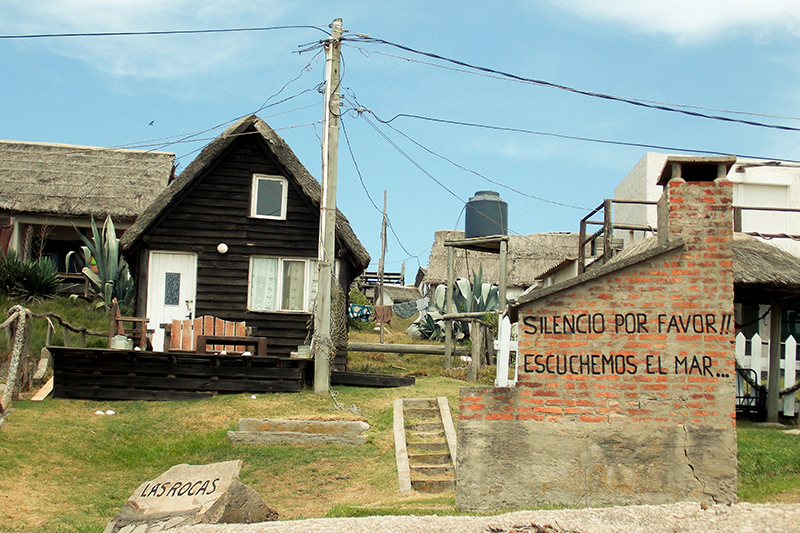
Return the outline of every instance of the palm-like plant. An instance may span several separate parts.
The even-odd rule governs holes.
[[[119,240],[112,220],[109,215],[103,225],[102,232],[98,229],[93,217],[91,221],[92,239],[90,240],[79,231],[80,237],[84,243],[79,253],[71,252],[67,254],[66,261],[68,266],[71,260],[75,260],[80,270],[88,279],[90,296],[95,302],[96,307],[109,309],[115,297],[124,313],[132,308],[135,295],[135,289],[128,265],[124,258],[120,253]],[[96,271],[90,267],[96,267]]]

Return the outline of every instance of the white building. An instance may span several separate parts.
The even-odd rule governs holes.
[[[733,184],[733,207],[770,207],[781,208],[800,207],[800,165],[778,161],[738,158],[728,174],[728,178]],[[614,200],[633,200],[658,201],[663,189],[657,182],[669,154],[647,152],[614,190]],[[757,233],[764,236],[785,235],[800,235],[800,213],[748,210],[741,210],[741,226],[737,225],[736,230],[748,233]],[[657,227],[656,207],[652,205],[614,204],[614,222]],[[789,238],[770,238],[768,242],[800,257],[800,242]],[[646,232],[626,230],[615,230],[614,238],[621,238],[626,246],[643,238]]]

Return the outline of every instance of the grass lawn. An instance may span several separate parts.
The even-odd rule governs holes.
[[[399,355],[387,353],[351,354],[351,370],[391,373],[415,373],[417,385],[399,389],[333,388],[336,399],[306,391],[296,394],[228,395],[190,402],[118,402],[48,399],[40,403],[19,400],[0,431],[0,531],[33,532],[63,532],[100,531],[140,483],[156,477],[177,463],[199,464],[236,459],[243,460],[242,481],[256,490],[284,519],[392,513],[456,514],[453,496],[411,494],[403,497],[398,492],[392,433],[393,402],[396,398],[446,396],[455,415],[464,370],[454,370],[443,375],[440,356]],[[800,437],[744,423],[739,425],[739,498],[749,501],[800,501]],[[330,417],[351,418],[360,416],[371,425],[366,445],[357,447],[288,445],[280,446],[251,446],[228,442],[226,431],[236,429],[239,418],[296,417]],[[402,334],[406,323],[395,322],[387,335],[387,342],[409,343],[413,341]],[[374,341],[377,334],[371,331],[352,332],[352,340]],[[97,416],[95,410],[116,410],[115,416]],[[358,414],[334,409],[337,405],[357,408]],[[482,375],[483,382],[492,382],[491,370]],[[103,315],[94,318],[102,325]]]

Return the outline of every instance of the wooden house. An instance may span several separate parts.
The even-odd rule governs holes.
[[[0,141],[0,251],[13,250],[22,259],[36,259],[42,256],[51,257],[61,273],[68,271],[65,259],[68,252],[79,248],[82,243],[76,233],[75,227],[88,230],[92,215],[100,226],[110,214],[118,231],[127,229],[168,184],[173,172],[174,154],[162,152],[12,141]]]
[[[175,319],[209,315],[231,321],[243,321],[259,336],[266,337],[268,355],[286,356],[309,341],[317,272],[321,186],[304,167],[282,138],[257,116],[250,116],[236,122],[206,147],[175,181],[159,196],[122,237],[121,245],[137,280],[137,314],[149,318],[149,328],[154,330],[153,346],[158,350],[163,346],[163,332],[159,325]],[[370,258],[343,214],[336,212],[336,277],[346,296],[350,282],[369,265]]]

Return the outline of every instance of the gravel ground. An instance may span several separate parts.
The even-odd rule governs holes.
[[[679,503],[669,505],[616,507],[612,508],[548,511],[523,511],[489,517],[389,516],[359,518],[315,519],[241,525],[202,525],[172,530],[176,533],[305,533],[328,532],[357,533],[385,532],[390,533],[452,533],[507,532],[516,527],[518,531],[537,532],[537,528],[523,526],[552,526],[554,532],[575,533],[793,533],[800,533],[800,503],[783,505],[742,503],[728,506],[722,505],[704,509],[697,503]]]

